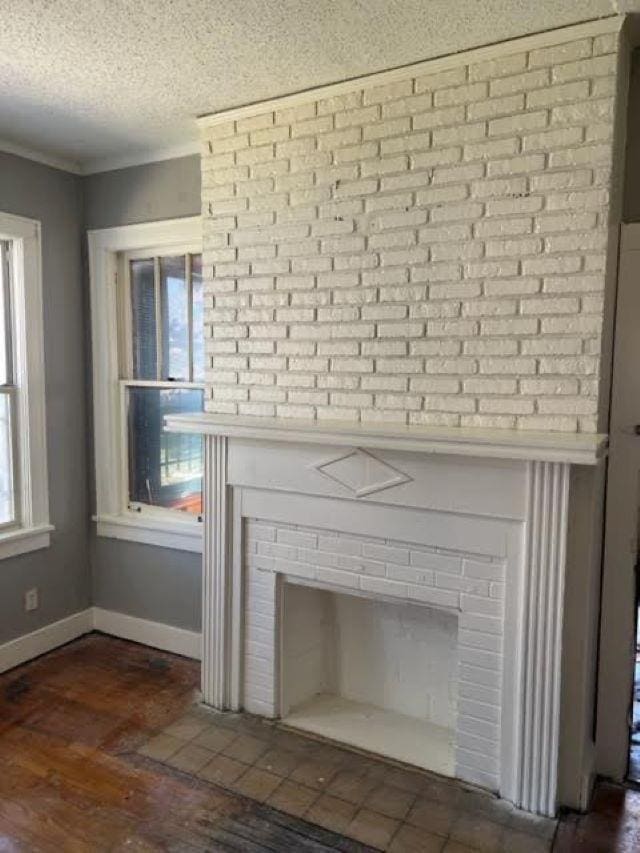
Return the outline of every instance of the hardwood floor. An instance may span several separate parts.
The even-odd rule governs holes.
[[[22,667],[0,676],[0,853],[119,851],[194,853],[198,851],[351,851],[372,849],[201,780],[138,752],[141,746],[183,715],[195,698],[200,675],[198,663],[94,633]],[[640,793],[602,784],[596,794],[593,811],[587,816],[569,816],[562,822],[554,849],[559,853],[633,853],[640,850]],[[457,851],[476,849],[453,843],[446,850]],[[421,850],[419,837],[406,850]]]
[[[274,811],[136,755],[136,748],[154,733],[171,723],[193,702],[199,680],[199,665],[195,662],[94,633],[0,677],[0,852],[30,851],[84,853],[96,851],[201,851],[330,850],[359,851],[367,849],[320,830],[314,832],[303,822],[283,820]]]
[[[591,811],[586,815],[568,814],[560,824],[553,853],[640,853],[640,791],[603,782],[598,786],[593,799]]]

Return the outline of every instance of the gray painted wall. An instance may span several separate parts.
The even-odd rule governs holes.
[[[140,166],[89,175],[83,179],[85,214],[85,225],[88,230],[136,223],[197,215],[201,213],[201,198],[200,157],[195,155]]]
[[[93,602],[96,606],[192,630],[201,630],[201,555],[96,536],[93,531],[91,547]],[[193,156],[88,176],[83,181],[86,230],[194,215],[200,214],[200,158]]]
[[[0,153],[0,210],[40,220],[42,224],[42,243],[49,483],[51,520],[55,527],[50,548],[0,561],[0,643],[22,635],[90,605],[89,554],[89,507],[87,481],[86,358],[84,289],[81,268],[82,212],[81,180],[76,176],[11,155]],[[41,593],[39,610],[24,613],[23,592],[36,585]]]
[[[201,556],[197,554],[102,537],[93,535],[92,547],[93,604],[99,607],[198,632],[201,626]]]

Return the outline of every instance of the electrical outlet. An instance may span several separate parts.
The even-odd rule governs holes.
[[[27,590],[24,595],[24,605],[25,611],[32,611],[37,609],[39,605],[39,601],[38,588],[34,586],[34,588]]]

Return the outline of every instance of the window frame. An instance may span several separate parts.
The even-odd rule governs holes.
[[[129,278],[124,269],[124,261],[135,257],[153,257],[157,255],[202,254],[202,226],[200,216],[88,231],[92,338],[94,431],[97,535],[196,552],[202,552],[203,526],[196,516],[184,517],[175,510],[145,506],[144,511],[129,508],[128,477],[126,386],[145,386],[148,380],[136,380],[127,375],[122,355],[127,352],[131,336],[129,304]],[[204,383],[158,382],[151,380],[152,386],[204,388]]]
[[[54,527],[50,524],[47,461],[44,339],[41,249],[41,226],[39,221],[0,212],[0,241],[10,242],[9,322],[12,380],[8,394],[14,399],[11,405],[13,442],[15,520],[0,527],[0,560],[48,547]]]

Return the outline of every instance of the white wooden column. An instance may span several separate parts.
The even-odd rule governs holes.
[[[202,690],[204,703],[225,711],[230,705],[229,667],[230,643],[231,564],[229,535],[231,519],[229,492],[227,481],[227,437],[206,434],[205,439],[204,508],[205,520],[203,559],[203,605],[202,628],[203,641],[202,658]]]
[[[554,816],[557,808],[557,791],[561,678],[562,623],[568,518],[569,464],[532,461],[529,465],[527,519],[525,526],[524,569],[522,576],[520,617],[521,621],[518,687],[517,741],[515,804],[529,811]]]

